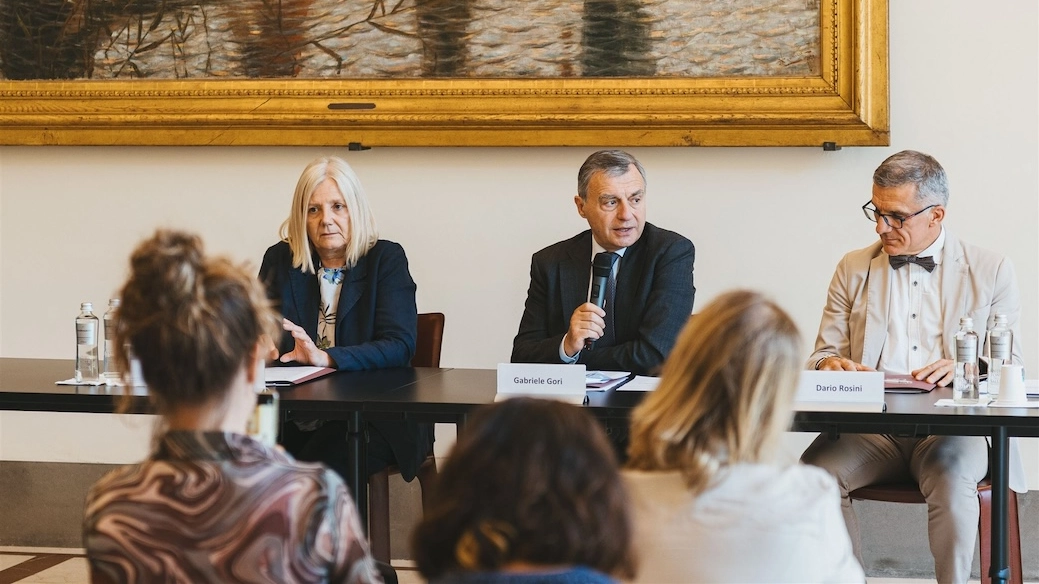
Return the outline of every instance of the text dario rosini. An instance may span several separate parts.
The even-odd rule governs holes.
[[[840,384],[836,385],[828,385],[816,384],[816,392],[841,392],[848,393],[863,392],[863,385],[844,385]]]

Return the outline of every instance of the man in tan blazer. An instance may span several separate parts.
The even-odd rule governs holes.
[[[879,240],[871,246],[848,253],[838,265],[830,285],[815,347],[807,367],[822,370],[879,370],[908,374],[945,386],[953,382],[956,334],[961,316],[972,316],[976,331],[982,339],[997,314],[1005,314],[1014,333],[1013,359],[1022,363],[1019,335],[1020,300],[1014,269],[1008,258],[961,241],[942,226],[949,194],[944,170],[933,157],[914,151],[902,151],[886,159],[874,173],[871,201],[862,207],[868,219],[875,222]],[[842,509],[856,554],[862,561],[857,520],[847,493],[865,485],[913,478],[928,502],[929,542],[939,583],[967,582],[970,572],[979,514],[976,484],[988,474],[988,446],[984,437],[930,436],[923,438],[845,434],[835,440],[821,434],[805,452],[802,461],[825,468],[837,478],[842,496]]]

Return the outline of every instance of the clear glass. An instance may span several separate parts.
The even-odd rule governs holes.
[[[960,329],[956,335],[956,354],[955,371],[953,385],[953,398],[955,403],[964,405],[979,404],[978,355],[978,336],[973,330],[972,320],[968,318],[962,318],[960,324]]]
[[[999,387],[1002,365],[1002,360],[998,358],[994,360],[989,355],[983,355],[978,359],[985,364],[985,369],[987,373],[984,390],[979,393],[986,393],[994,398],[999,395]]]

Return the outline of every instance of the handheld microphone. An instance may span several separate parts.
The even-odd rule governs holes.
[[[603,308],[605,302],[606,288],[616,255],[609,252],[599,252],[594,258],[592,264],[592,279],[588,302],[594,304],[600,308]],[[590,339],[585,339],[585,349],[591,349],[594,345],[594,340]]]

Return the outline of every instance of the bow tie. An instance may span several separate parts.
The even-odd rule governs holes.
[[[908,263],[915,263],[929,272],[933,272],[936,266],[936,264],[932,256],[921,257],[913,255],[897,255],[893,256],[889,256],[889,262],[892,268],[897,270]]]

